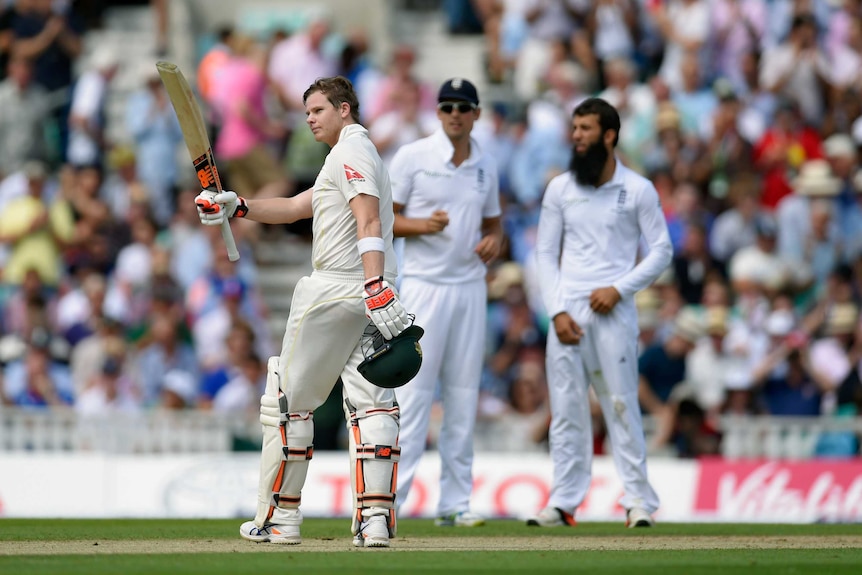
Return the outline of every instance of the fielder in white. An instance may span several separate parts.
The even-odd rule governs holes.
[[[550,447],[554,468],[552,489],[547,506],[526,523],[539,526],[574,525],[576,508],[583,502],[591,483],[592,433],[588,391],[591,384],[600,402],[611,440],[614,463],[624,487],[620,505],[627,510],[627,526],[651,526],[659,501],[647,478],[645,441],[638,398],[637,321],[634,293],[650,285],[671,262],[672,246],[656,189],[650,182],[623,165],[614,155],[621,123],[616,109],[600,98],[587,99],[574,110],[572,124],[573,151],[569,171],[554,178],[547,186],[542,203],[536,250],[543,299],[554,327],[548,333],[546,364],[551,406]],[[638,245],[642,235],[649,247],[649,253],[638,263]]]
[[[392,390],[375,386],[358,374],[357,367],[364,358],[359,342],[370,317],[386,339],[391,339],[409,326],[409,319],[392,287],[398,274],[392,244],[394,219],[389,175],[359,118],[359,105],[351,83],[343,77],[317,79],[304,94],[308,124],[316,139],[332,147],[313,187],[291,198],[246,200],[229,191],[216,195],[214,205],[200,195],[197,200],[202,223],[218,226],[225,217],[246,217],[262,223],[282,224],[313,216],[313,274],[300,280],[294,291],[280,357],[269,358],[266,391],[261,400],[261,421],[264,427],[257,516],[240,527],[241,536],[252,541],[291,544],[301,543],[301,492],[313,452],[313,411],[324,403],[340,375],[344,385],[344,405],[350,428],[350,454],[354,496],[353,532],[356,547],[388,547],[395,530],[395,479],[398,457],[399,410]]]
[[[399,148],[390,165],[395,213],[395,236],[405,236],[400,292],[405,307],[417,310],[416,322],[425,329],[422,364],[416,378],[396,392],[402,413],[400,443],[403,449],[398,478],[399,505],[407,498],[428,434],[430,412],[439,380],[444,416],[438,449],[442,459],[437,524],[447,526],[477,526],[485,521],[469,511],[472,482],[473,441],[485,340],[487,294],[486,285],[486,264],[498,256],[503,238],[496,165],[492,157],[484,153],[470,133],[480,114],[478,94],[472,83],[458,77],[442,84],[438,97],[438,116],[442,127],[430,136]]]

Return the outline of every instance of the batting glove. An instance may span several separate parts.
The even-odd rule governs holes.
[[[195,198],[195,202],[198,212],[199,218],[202,224],[212,226],[220,226],[226,218],[239,217],[243,217],[248,210],[247,203],[244,198],[231,191],[223,191],[214,195],[212,192],[204,190]]]
[[[377,277],[366,280],[364,288],[366,315],[378,329],[386,340],[394,338],[410,325],[409,317],[391,286],[381,277]]]

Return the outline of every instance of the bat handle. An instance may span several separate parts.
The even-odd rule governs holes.
[[[230,261],[236,261],[240,259],[240,255],[237,248],[228,219],[225,219],[221,225],[221,231],[223,240],[227,249],[228,255]]]

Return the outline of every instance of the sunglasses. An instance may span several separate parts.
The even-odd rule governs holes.
[[[438,109],[445,114],[451,114],[455,108],[461,114],[465,114],[471,111],[474,111],[479,107],[475,104],[466,102],[442,102],[437,105]]]

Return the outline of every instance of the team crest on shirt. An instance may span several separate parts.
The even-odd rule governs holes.
[[[623,213],[625,210],[625,206],[627,195],[625,188],[622,188],[619,193],[617,201],[617,205],[615,211],[618,213]]]
[[[360,173],[346,164],[343,164],[344,169],[347,180],[349,183],[360,182],[365,182],[365,177]]]

